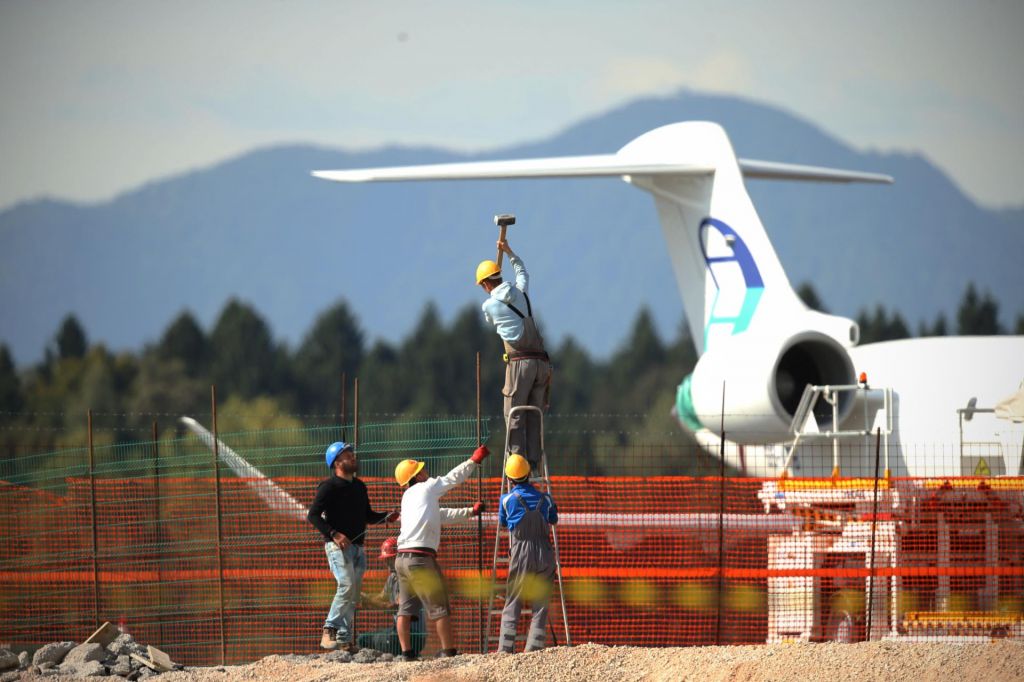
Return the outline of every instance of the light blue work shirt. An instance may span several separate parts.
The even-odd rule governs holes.
[[[515,283],[504,282],[491,291],[489,297],[481,304],[485,320],[496,327],[497,332],[504,341],[514,343],[522,337],[524,327],[523,320],[509,307],[509,303],[526,316],[531,316],[525,295],[528,290],[529,277],[522,260],[517,256],[510,256],[509,261],[515,272]]]

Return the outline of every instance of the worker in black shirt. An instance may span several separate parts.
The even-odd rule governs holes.
[[[358,463],[353,446],[344,442],[334,442],[326,449],[326,464],[332,474],[319,483],[315,497],[306,518],[325,537],[325,549],[329,566],[337,582],[337,589],[324,625],[320,647],[327,649],[340,648],[354,652],[357,648],[353,645],[355,612],[360,596],[363,575],[366,569],[366,558],[363,547],[366,525],[398,520],[398,512],[376,512],[371,509],[366,485],[354,475],[358,472]]]

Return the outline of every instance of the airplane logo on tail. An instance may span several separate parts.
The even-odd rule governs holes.
[[[708,217],[701,221],[699,228],[699,240],[707,269],[715,285],[715,292],[705,324],[704,335],[704,350],[708,350],[715,339],[741,333],[747,329],[764,291],[764,283],[750,250],[736,231],[723,221]]]

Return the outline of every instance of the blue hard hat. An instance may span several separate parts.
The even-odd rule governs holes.
[[[339,441],[331,444],[327,449],[325,454],[326,466],[330,468],[341,453],[347,450],[355,452],[353,446],[343,441]]]

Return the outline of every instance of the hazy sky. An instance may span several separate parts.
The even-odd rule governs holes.
[[[0,149],[4,165],[0,182],[0,208],[41,195],[82,200],[103,199],[152,179],[212,163],[260,145],[298,141],[360,149],[389,142],[422,143],[478,151],[547,136],[583,118],[644,95],[671,93],[681,88],[737,95],[779,106],[807,118],[857,148],[919,150],[953,177],[971,197],[988,206],[1024,205],[1024,1],[781,2],[582,1],[266,2],[257,0],[204,2],[4,1],[0,3]]]

